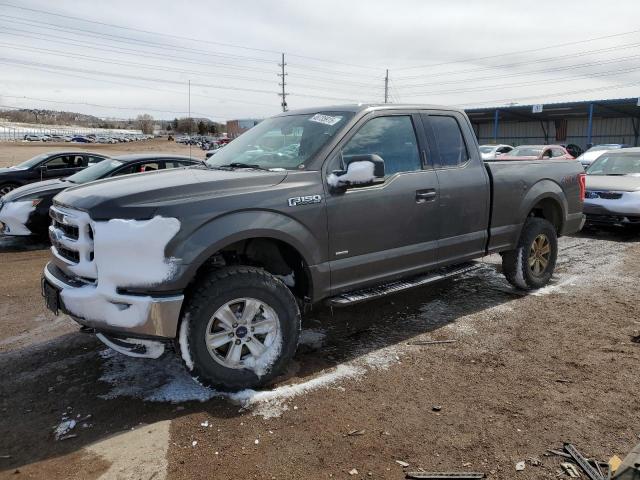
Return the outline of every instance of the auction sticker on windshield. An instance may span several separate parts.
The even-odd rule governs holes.
[[[342,120],[343,116],[332,116],[320,114],[316,114],[308,120],[310,121],[327,125],[332,126],[336,124]]]

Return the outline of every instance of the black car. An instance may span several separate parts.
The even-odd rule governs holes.
[[[45,180],[70,176],[82,170],[88,166],[100,162],[108,157],[104,155],[89,152],[69,151],[63,152],[59,151],[40,154],[18,165],[6,168],[0,168],[0,198],[16,188],[31,183]]]
[[[105,178],[131,174],[149,172],[158,170],[199,165],[203,162],[186,156],[158,154],[131,154],[109,158],[69,177],[64,179],[55,179],[35,183],[15,189],[0,199],[0,234],[19,236],[35,235],[40,236],[47,236],[50,222],[49,215],[49,209],[52,204],[53,197],[65,189],[77,185]]]

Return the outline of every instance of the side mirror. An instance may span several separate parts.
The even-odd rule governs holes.
[[[385,168],[384,161],[380,156],[373,154],[359,155],[343,156],[343,162],[346,166],[346,170],[335,171],[327,177],[327,181],[330,187],[337,189],[345,189],[354,185],[366,185],[375,183],[377,179],[385,178]]]

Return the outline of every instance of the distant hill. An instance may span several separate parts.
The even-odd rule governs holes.
[[[93,128],[129,128],[134,126],[135,120],[104,119],[94,116],[74,112],[39,109],[18,109],[16,110],[0,110],[0,117],[12,122],[36,124],[59,125],[74,125]]]

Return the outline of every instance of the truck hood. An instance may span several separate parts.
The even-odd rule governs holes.
[[[151,218],[160,207],[178,205],[199,198],[221,197],[244,192],[251,192],[276,185],[286,178],[288,172],[277,172],[245,169],[225,170],[216,170],[203,167],[163,170],[106,179],[67,189],[56,196],[54,200],[57,204],[87,211],[93,220],[99,220],[115,218],[138,219]]]
[[[73,185],[71,182],[59,179],[53,179],[29,184],[15,189],[4,196],[3,201],[7,202],[19,200],[24,197],[28,196],[32,198],[36,198],[42,195],[52,194],[60,191]]]
[[[586,175],[586,186],[587,190],[606,191],[620,191],[625,192],[640,191],[640,176],[624,175],[625,176],[609,175]]]

